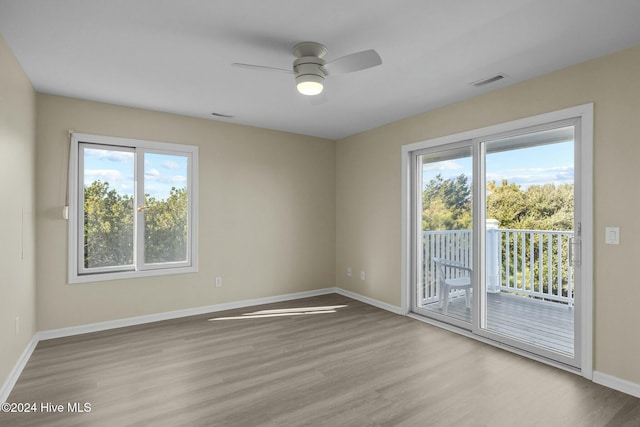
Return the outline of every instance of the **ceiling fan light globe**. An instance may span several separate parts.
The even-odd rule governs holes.
[[[297,88],[298,92],[304,95],[309,96],[314,96],[320,94],[323,90],[323,86],[324,80],[322,77],[315,75],[303,75],[296,78],[297,84]]]
[[[320,94],[323,90],[323,85],[319,83],[315,82],[302,82],[297,84],[297,88],[298,92],[304,95],[310,96],[314,96]]]

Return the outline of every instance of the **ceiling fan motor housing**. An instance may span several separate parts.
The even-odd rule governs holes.
[[[327,74],[323,67],[325,65],[325,61],[322,58],[309,56],[296,59],[293,64],[293,68],[297,79],[300,77],[305,76],[312,75],[324,80]]]
[[[305,42],[295,45],[293,52],[297,59],[294,61],[293,66],[297,82],[313,80],[323,85],[327,73],[323,66],[327,63],[323,58],[326,54],[327,50],[325,46],[319,43],[313,42]]]

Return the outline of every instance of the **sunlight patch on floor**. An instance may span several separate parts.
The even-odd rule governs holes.
[[[328,314],[337,312],[337,309],[347,307],[347,305],[338,305],[334,306],[307,307],[284,309],[262,310],[244,314],[240,316],[222,317],[208,319],[209,321],[226,320],[254,319],[257,318],[283,317],[319,314]]]

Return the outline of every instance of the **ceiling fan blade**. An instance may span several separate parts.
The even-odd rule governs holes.
[[[289,74],[294,74],[293,70],[277,68],[273,67],[263,66],[250,64],[238,63],[232,63],[232,66],[242,68],[265,71],[272,71],[281,72]]]
[[[363,51],[347,55],[336,59],[324,65],[324,67],[328,73],[349,73],[377,66],[382,64],[382,60],[376,51],[372,49]]]

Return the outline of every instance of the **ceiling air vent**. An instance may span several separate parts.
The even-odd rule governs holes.
[[[484,78],[471,83],[470,84],[476,87],[480,87],[489,84],[493,83],[500,80],[504,79],[506,77],[502,74],[498,74],[493,76]]]

